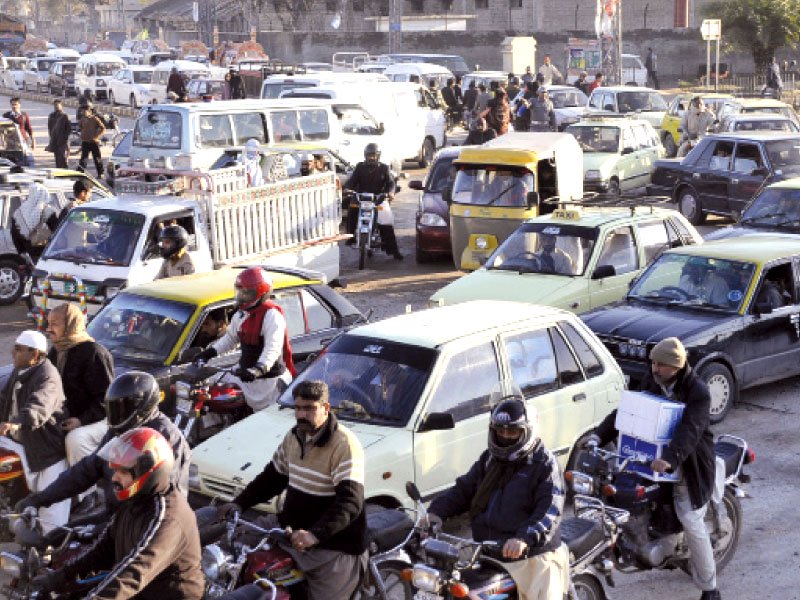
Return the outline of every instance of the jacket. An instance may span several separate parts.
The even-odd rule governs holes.
[[[80,121],[80,133],[82,142],[99,142],[106,129],[104,124],[96,114],[90,113],[86,113]]]
[[[63,112],[53,111],[48,117],[48,123],[49,143],[53,150],[57,148],[63,148],[67,146],[69,141],[69,137],[71,133],[71,124],[68,116]]]
[[[715,477],[715,459],[713,437],[709,427],[710,394],[706,385],[688,365],[679,371],[674,388],[673,400],[686,404],[680,423],[676,427],[672,439],[662,452],[662,458],[673,466],[681,466],[690,497],[694,509],[699,509],[709,501],[713,490]],[[596,431],[603,445],[615,440],[617,433],[615,426],[616,410],[605,418]],[[650,375],[642,381],[641,390],[661,396],[665,393],[656,381]]]
[[[233,74],[229,74],[226,78],[230,87],[230,95],[231,99],[246,99],[246,91],[243,79],[239,73],[235,73]]]
[[[109,570],[109,574],[86,596],[85,600],[120,600],[132,598],[139,600],[200,600],[204,595],[205,579],[200,567],[201,549],[199,534],[194,513],[181,493],[168,484],[158,493],[128,500],[119,508],[94,544],[86,552],[64,565],[63,573],[69,579],[90,574],[95,571]]]
[[[384,193],[386,194],[395,192],[396,183],[387,164],[379,163],[374,166],[368,164],[364,161],[357,164],[350,178],[344,188],[358,192],[378,194]]]
[[[110,429],[100,443],[97,450],[69,468],[44,490],[32,495],[31,500],[35,506],[48,506],[84,492],[95,485],[99,485],[103,490],[108,511],[113,511],[118,505],[111,482],[112,472],[106,459],[100,456],[102,448],[116,436]],[[142,425],[159,431],[167,440],[173,448],[176,458],[171,481],[183,494],[188,494],[188,479],[191,451],[188,444],[180,431],[168,417],[159,412],[156,416]]]
[[[83,426],[105,419],[104,399],[106,391],[114,376],[113,359],[108,350],[94,341],[85,341],[67,350],[67,356],[61,376],[66,399],[65,416],[78,418]],[[47,357],[53,364],[57,365],[57,351],[52,347]]]
[[[20,442],[24,448],[29,467],[34,472],[42,471],[65,458],[64,435],[59,423],[63,418],[64,395],[61,378],[55,366],[45,358],[41,363],[28,369],[21,373],[15,368],[0,395],[0,422],[19,423],[21,427],[19,434]],[[17,384],[17,414],[11,418],[12,391]]]
[[[166,90],[166,94],[175,93],[180,98],[186,95],[187,92],[184,80],[180,73],[171,73],[168,79]]]
[[[334,414],[330,413],[328,419],[319,432],[309,441],[303,441],[296,427],[287,434],[268,465],[233,501],[245,510],[260,502],[266,502],[286,489],[286,494],[282,509],[278,516],[281,525],[295,530],[304,529],[312,533],[319,541],[319,547],[352,555],[359,555],[367,549],[368,540],[364,507],[364,452],[359,440],[350,430],[339,424]]]
[[[18,126],[26,143],[33,148],[34,142],[34,138],[30,118],[27,112],[15,113],[8,111],[2,115],[3,117],[11,120]]]
[[[473,538],[478,541],[493,540],[502,542],[511,538],[523,539],[528,545],[527,557],[555,550],[561,545],[560,522],[563,514],[564,486],[561,471],[554,457],[540,442],[531,454],[519,463],[518,468],[506,485],[492,493],[485,511],[474,518],[471,524]],[[429,508],[430,512],[444,519],[467,512],[493,458],[487,449],[464,476],[457,478],[454,486],[434,499]]]
[[[488,126],[487,129],[482,131],[475,129],[471,129],[463,145],[480,145],[497,137],[497,132]]]
[[[478,96],[478,92],[477,88],[468,88],[464,93],[463,100],[465,107],[469,110],[473,110],[476,104]]]

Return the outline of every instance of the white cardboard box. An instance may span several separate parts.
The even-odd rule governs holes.
[[[617,413],[615,425],[619,432],[651,443],[661,443],[670,441],[677,425],[681,420],[685,404],[671,401],[659,396],[644,392],[623,391]]]

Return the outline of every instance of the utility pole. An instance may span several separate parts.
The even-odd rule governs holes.
[[[400,51],[401,43],[402,19],[402,0],[389,0],[389,41],[390,53],[397,53]]]
[[[623,85],[625,83],[623,77],[623,48],[622,33],[623,29],[622,22],[622,0],[617,0],[617,9],[618,29],[617,33],[618,55],[618,79],[619,85]]]

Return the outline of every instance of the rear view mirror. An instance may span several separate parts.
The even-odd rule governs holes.
[[[421,191],[423,190],[423,185],[421,180],[411,180],[408,185],[409,189]]]
[[[406,483],[406,490],[407,494],[410,498],[416,502],[421,502],[421,495],[418,488],[414,483],[410,481]]]
[[[418,432],[422,432],[440,430],[449,430],[455,428],[455,421],[451,413],[446,413],[432,412],[425,416],[419,428]]]
[[[599,265],[592,274],[592,280],[602,279],[616,275],[616,271],[614,265]]]

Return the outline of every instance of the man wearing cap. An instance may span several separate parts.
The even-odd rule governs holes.
[[[16,452],[20,456],[28,487],[33,492],[41,491],[57,478],[67,467],[65,456],[64,434],[59,424],[64,418],[63,408],[65,400],[61,378],[57,369],[46,357],[47,345],[45,336],[38,331],[26,330],[18,336],[12,349],[13,371],[0,395],[0,447]],[[66,500],[43,509],[40,513],[44,532],[67,523],[69,516],[70,501]]]
[[[704,519],[710,501],[719,502],[724,486],[724,470],[715,459],[712,434],[709,428],[710,395],[707,386],[694,372],[688,364],[686,350],[678,338],[670,337],[658,342],[650,352],[651,367],[650,374],[642,383],[641,390],[665,397],[673,401],[685,404],[683,415],[669,443],[658,458],[651,463],[651,470],[661,473],[681,468],[683,477],[673,488],[674,505],[677,516],[682,525],[690,553],[689,561],[695,585],[702,591],[701,600],[720,600],[716,579],[716,567],[711,540]],[[595,429],[595,442],[603,446],[618,437],[615,427],[616,409]]]

